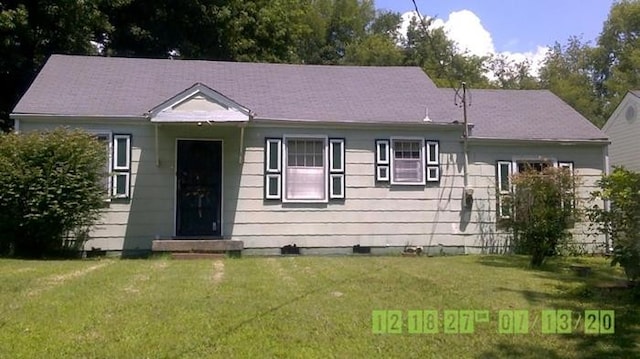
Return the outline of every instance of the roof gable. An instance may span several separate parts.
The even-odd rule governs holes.
[[[609,133],[611,129],[617,125],[621,125],[623,120],[629,123],[635,122],[639,116],[640,110],[640,91],[628,91],[608,119],[602,128],[605,133]]]
[[[201,83],[197,83],[189,88],[175,95],[148,111],[151,122],[171,122],[175,123],[198,122],[245,122],[249,120],[251,111],[218,92]]]

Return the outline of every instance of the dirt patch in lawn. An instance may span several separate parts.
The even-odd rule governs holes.
[[[130,294],[136,294],[140,292],[143,285],[150,280],[152,272],[156,272],[164,270],[168,267],[168,263],[165,261],[159,261],[154,263],[151,267],[151,271],[145,273],[139,274],[134,275],[131,280],[123,289],[126,292]]]
[[[42,280],[40,285],[27,293],[27,296],[35,296],[47,290],[51,289],[60,285],[70,280],[82,277],[89,273],[107,266],[113,263],[113,261],[103,261],[101,262],[83,269],[78,270],[59,275],[55,275],[47,277]]]
[[[212,280],[214,284],[219,284],[222,280],[224,276],[224,262],[221,260],[217,260],[213,262],[213,271]]]

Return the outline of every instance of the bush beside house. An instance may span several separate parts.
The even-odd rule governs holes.
[[[98,218],[105,201],[106,155],[105,146],[91,135],[82,131],[62,128],[46,132],[34,132],[26,134],[0,134],[0,234],[0,254],[27,257],[39,257],[51,255],[57,255],[66,250],[76,250],[81,248],[86,237],[87,230]]]

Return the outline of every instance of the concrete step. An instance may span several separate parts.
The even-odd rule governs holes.
[[[178,260],[185,260],[206,259],[221,259],[225,258],[225,253],[193,253],[177,252],[175,253],[171,253],[171,258]]]
[[[204,253],[221,253],[243,251],[243,241],[216,239],[158,239],[152,241],[152,252],[170,252],[174,253],[179,252],[185,252],[189,253],[193,252]]]

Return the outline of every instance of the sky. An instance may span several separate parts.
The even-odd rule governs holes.
[[[534,72],[537,72],[538,63],[543,59],[548,48],[556,42],[564,44],[570,36],[581,36],[583,41],[596,42],[611,7],[615,0],[442,0],[438,1],[428,0],[415,0],[423,16],[432,16],[436,18],[435,25],[444,27],[452,40],[456,41],[461,49],[465,49],[473,54],[480,55],[501,53],[513,59],[520,61],[526,58],[533,62]],[[413,0],[375,0],[376,8],[390,10],[406,14],[403,18],[410,19],[411,15],[406,13],[414,10]]]

